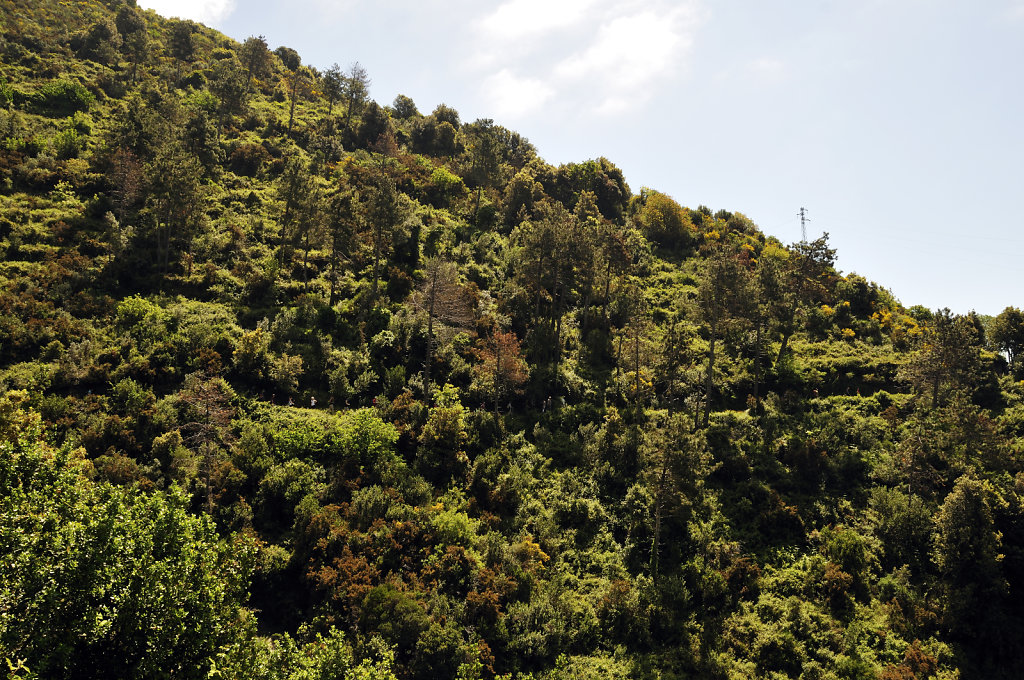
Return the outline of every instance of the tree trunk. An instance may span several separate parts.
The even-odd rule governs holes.
[[[381,245],[383,226],[378,220],[374,233],[374,260],[371,301],[376,304],[378,292],[379,273],[382,243]]]
[[[792,334],[795,321],[796,311],[796,302],[787,313],[786,321],[783,326],[783,336],[778,355],[775,363],[777,364],[782,361],[788,347],[788,342]]]
[[[655,497],[655,519],[652,544],[650,569],[652,580],[656,582],[658,577],[660,563],[660,544],[661,522],[663,512],[664,494],[664,490],[667,473],[666,465],[663,461]]]
[[[634,363],[634,408],[638,408],[640,400],[640,370],[639,333],[637,329],[634,329],[633,345]]]
[[[762,350],[761,345],[762,337],[762,325],[759,320],[756,324],[755,343],[754,372],[754,378],[753,393],[755,408],[759,402],[759,391],[761,376],[761,368]]]
[[[331,270],[330,281],[329,304],[332,308],[336,304],[337,296],[337,240],[336,235],[331,239]]]
[[[717,327],[717,320],[713,320],[710,326],[710,338],[707,369],[705,381],[705,394],[704,424],[705,429],[709,426],[713,385],[713,372],[715,360],[715,350]]]
[[[290,110],[289,114],[288,133],[289,139],[292,135],[293,124],[294,118],[294,114],[296,103],[296,95],[299,75],[297,69],[292,80]]]
[[[424,372],[424,389],[425,401],[429,406],[431,394],[430,380],[433,337],[433,327],[434,309],[436,297],[437,271],[436,266],[432,276],[429,298],[428,309],[428,318],[427,341],[426,354]]]

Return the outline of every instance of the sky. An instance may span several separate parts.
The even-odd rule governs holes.
[[[621,168],[634,193],[646,186],[667,193],[684,205],[740,212],[787,244],[801,239],[800,208],[806,208],[808,239],[827,232],[842,272],[855,272],[888,288],[904,304],[996,315],[1007,306],[1024,307],[1024,220],[1019,203],[1024,193],[1024,0],[791,0],[783,3],[741,0],[139,0],[164,15],[196,19],[236,39],[263,34],[272,48],[286,44],[317,68],[361,62],[372,78],[371,97],[385,105],[401,93],[411,97],[424,114],[442,102],[457,109],[464,122],[486,117],[529,138],[546,161],[556,165],[604,156]]]

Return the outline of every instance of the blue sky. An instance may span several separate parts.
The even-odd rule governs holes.
[[[530,138],[547,162],[559,163],[605,156],[622,168],[634,192],[646,185],[668,193],[685,205],[742,212],[786,243],[800,239],[799,208],[808,208],[810,238],[828,230],[843,272],[855,271],[890,289],[905,304],[995,314],[1008,305],[1024,307],[1024,222],[1020,205],[1024,155],[1024,0],[792,0],[783,4],[751,0],[479,0],[337,0],[139,0],[163,14],[198,19],[239,40],[262,33],[272,46],[290,45],[315,67],[361,62],[373,80],[371,96],[387,104],[399,93],[411,96],[425,114],[442,102],[456,108],[466,122],[485,116]]]

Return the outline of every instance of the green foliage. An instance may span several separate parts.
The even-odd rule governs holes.
[[[68,115],[76,111],[87,111],[95,100],[95,96],[79,82],[65,79],[48,82],[40,87],[31,97],[32,103],[37,107],[54,115]]]
[[[425,116],[403,95],[387,108],[370,99],[370,74],[358,64],[313,70],[295,50],[252,36],[241,44],[192,21],[168,20],[128,2],[19,2],[0,25],[5,67],[0,86],[0,531],[0,654],[12,677],[499,678],[898,678],[1013,677],[1024,658],[1024,473],[1020,453],[1024,416],[1016,308],[989,319],[901,305],[890,292],[856,274],[840,274],[826,237],[785,247],[740,213],[683,206],[652,188],[633,197],[621,171],[605,158],[551,167],[524,137],[485,118],[468,123],[443,103]]]
[[[630,208],[634,213],[634,219],[643,230],[648,238],[661,246],[672,249],[686,249],[695,245],[697,234],[688,212],[670,197],[654,190],[644,189],[640,195],[632,198]]]
[[[222,646],[233,644],[242,630],[244,597],[251,563],[251,547],[245,540],[219,540],[209,518],[191,516],[182,492],[144,494],[88,481],[79,453],[67,447],[53,449],[39,440],[39,432],[31,427],[0,443],[0,534],[3,610],[0,614],[0,656],[23,659],[30,669],[47,677],[106,677],[110,674],[155,677],[204,677]]]

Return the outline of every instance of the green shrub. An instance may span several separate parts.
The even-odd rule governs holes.
[[[70,113],[76,111],[87,111],[95,100],[95,96],[80,83],[64,79],[48,82],[37,90],[32,99],[35,106],[39,109],[53,113]]]
[[[55,154],[58,159],[76,158],[84,147],[84,141],[74,128],[67,128],[58,132],[55,136],[52,143],[53,149]]]

